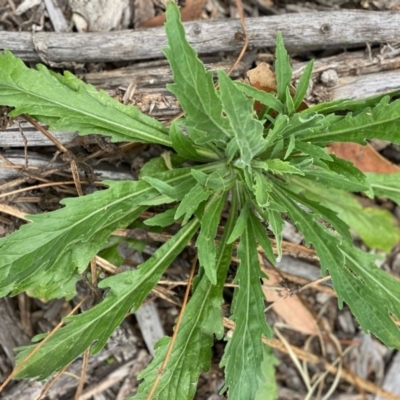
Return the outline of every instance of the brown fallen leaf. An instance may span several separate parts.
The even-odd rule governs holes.
[[[400,172],[400,168],[396,165],[392,163],[382,156],[370,145],[363,146],[355,143],[335,143],[329,146],[329,152],[334,154],[338,157],[351,162],[359,169],[363,172],[383,173],[386,174]]]
[[[283,279],[280,276],[275,270],[268,269],[268,279],[263,279],[262,289],[268,301],[273,303],[272,308],[290,327],[304,334],[318,335],[318,328],[317,323],[314,317],[299,295],[295,294],[289,295],[289,289],[281,288],[277,291],[277,287],[280,287]],[[263,262],[261,258],[259,262]]]
[[[383,157],[370,145],[363,146],[355,143],[335,143],[328,147],[329,151],[338,157],[351,162],[363,172],[386,173],[393,173],[400,172],[400,168]],[[248,71],[247,75],[250,85],[266,92],[276,92],[277,85],[275,73],[273,72],[268,64],[263,62],[253,69]],[[260,102],[255,102],[254,108],[257,113],[262,112],[263,106]],[[300,111],[308,108],[306,103],[302,102],[297,111]],[[290,89],[292,95],[295,93],[295,88]]]
[[[195,20],[200,18],[204,5],[205,7],[206,0],[186,0],[186,6],[181,8],[181,19],[183,22]],[[161,14],[157,16],[146,21],[139,26],[140,28],[147,27],[151,27],[162,26],[165,22],[165,14]]]
[[[250,85],[260,90],[267,92],[277,92],[277,85],[275,72],[273,72],[268,64],[262,61],[258,66],[253,69],[248,71],[247,74],[248,80]],[[254,107],[255,111],[259,114],[262,110],[264,106],[260,102],[256,101]],[[298,108],[297,111],[301,111],[308,108],[308,105],[303,101]],[[296,90],[292,85],[290,88],[290,92],[293,97]]]

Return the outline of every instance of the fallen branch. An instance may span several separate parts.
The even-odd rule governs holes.
[[[250,18],[246,20],[250,48],[274,47],[277,32],[281,31],[288,49],[302,50],[332,47],[349,47],[366,43],[380,43],[393,42],[400,34],[400,13],[390,12],[355,11],[326,12],[303,14],[292,14],[255,18]],[[166,46],[164,27],[159,28],[104,32],[79,33],[25,32],[0,32],[0,50],[9,49],[17,56],[28,62],[42,62],[52,65],[68,62],[107,62],[140,60],[163,57],[162,49]],[[187,23],[185,27],[189,41],[198,53],[207,54],[223,51],[240,51],[243,44],[242,32],[239,20],[207,20]]]

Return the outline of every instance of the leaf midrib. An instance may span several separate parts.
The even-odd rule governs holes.
[[[123,131],[130,131],[133,133],[139,133],[143,137],[148,138],[150,143],[154,143],[155,136],[149,134],[144,130],[142,131],[137,129],[133,126],[128,126],[120,124],[115,121],[102,118],[97,114],[87,112],[86,109],[75,108],[70,105],[54,100],[54,98],[44,96],[20,87],[18,85],[2,84],[1,86],[8,87],[17,92],[24,93],[28,95],[42,100],[50,104],[48,107],[53,106],[73,112],[94,120],[99,121],[111,126],[115,127],[116,133],[123,134]],[[157,135],[158,143],[172,148],[172,143],[168,136],[160,131],[160,136]],[[132,119],[136,123],[137,123],[147,126],[128,114],[126,114],[114,107],[113,106],[112,110]],[[101,106],[106,107],[95,98],[89,95],[89,96]],[[148,129],[157,130],[153,126]],[[105,133],[106,137],[107,133]]]

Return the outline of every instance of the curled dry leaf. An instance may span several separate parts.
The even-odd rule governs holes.
[[[385,174],[396,173],[400,172],[400,168],[396,165],[392,163],[382,156],[369,144],[365,146],[355,143],[335,143],[329,146],[330,152],[341,158],[351,162],[359,169],[363,172],[381,173]]]

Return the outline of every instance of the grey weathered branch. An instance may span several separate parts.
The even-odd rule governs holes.
[[[362,98],[400,88],[400,49],[385,47],[377,54],[369,54],[363,51],[351,52],[346,52],[330,57],[316,60],[313,75],[313,93],[318,101],[324,101],[342,98]],[[98,88],[106,89],[110,95],[118,98],[126,103],[135,105],[143,112],[161,120],[167,120],[176,115],[181,111],[179,104],[174,96],[166,90],[165,84],[172,81],[172,75],[165,61],[152,61],[135,64],[137,65],[106,71],[90,73],[83,76],[85,81],[92,84]],[[14,124],[0,134],[0,147],[24,147],[26,141],[28,147],[53,145],[50,141],[28,123],[20,120],[20,125]],[[336,84],[332,87],[327,87],[320,83],[320,74],[327,70],[335,70],[338,76]],[[67,144],[77,136],[66,132],[56,132],[51,132],[60,142]],[[207,70],[214,72],[219,66],[226,69],[230,64],[228,60],[223,62],[212,62],[207,64]],[[293,78],[297,80],[305,67],[306,63],[293,62],[294,74]],[[239,64],[231,76],[236,77],[243,74],[249,67],[247,61]]]
[[[248,18],[246,22],[250,48],[258,48],[274,46],[277,31],[282,31],[287,49],[309,49],[358,45],[365,43],[384,43],[396,41],[400,34],[400,12],[342,11],[333,12],[326,12],[303,14],[292,14],[255,18]],[[166,44],[164,27],[103,33],[97,32],[82,34],[78,33],[24,32],[0,32],[0,50],[6,48],[25,61],[52,64],[67,62],[103,62],[140,60],[163,57],[162,50]],[[243,43],[242,31],[238,20],[205,20],[185,24],[188,40],[199,54],[208,54],[223,51],[239,51]]]

